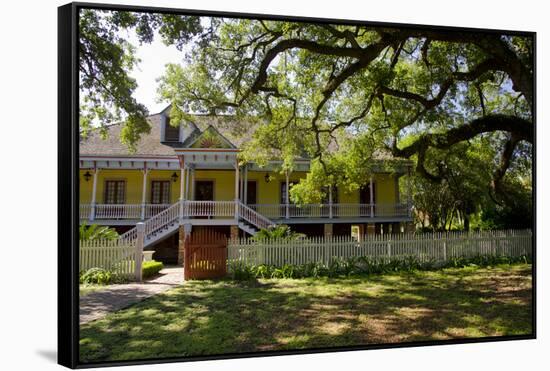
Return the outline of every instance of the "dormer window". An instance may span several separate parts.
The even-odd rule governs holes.
[[[165,127],[165,142],[179,142],[179,126],[175,127],[170,124],[170,118],[166,116]]]

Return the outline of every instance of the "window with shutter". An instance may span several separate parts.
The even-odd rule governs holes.
[[[165,141],[168,142],[178,142],[179,140],[179,126],[173,127],[170,123],[170,118],[166,117],[165,130]]]
[[[152,181],[151,186],[151,204],[170,204],[170,181]]]
[[[106,204],[125,204],[125,194],[126,182],[120,180],[114,181],[105,181],[105,195],[104,199]]]

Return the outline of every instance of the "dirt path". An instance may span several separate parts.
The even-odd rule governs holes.
[[[158,277],[141,283],[135,283],[111,285],[99,291],[90,293],[80,298],[80,324],[82,324],[102,318],[111,312],[116,311],[143,300],[154,295],[158,294],[183,283],[183,267],[168,267],[163,269]]]

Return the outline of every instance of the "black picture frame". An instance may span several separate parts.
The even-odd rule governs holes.
[[[437,30],[442,31],[457,31],[491,33],[502,33],[532,37],[534,48],[534,58],[536,62],[536,33],[523,31],[439,26],[351,20],[215,11],[209,11],[153,7],[76,2],[58,7],[58,261],[58,363],[69,368],[81,368],[177,362],[271,356],[393,348],[490,342],[501,341],[536,339],[537,335],[537,290],[536,205],[536,150],[533,150],[533,232],[532,236],[533,256],[532,274],[533,292],[532,311],[533,325],[531,334],[521,335],[435,341],[412,342],[395,344],[374,344],[370,345],[300,350],[277,351],[154,359],[89,363],[79,363],[78,345],[79,340],[78,233],[79,219],[78,215],[79,193],[78,173],[79,169],[79,137],[78,124],[79,120],[78,17],[79,10],[85,8],[173,14],[231,17],[306,22],[351,24]],[[537,134],[536,127],[536,65],[534,65],[533,98],[534,148],[536,149]]]

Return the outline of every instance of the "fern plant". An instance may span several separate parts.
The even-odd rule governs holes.
[[[119,236],[118,232],[114,229],[106,226],[101,226],[94,224],[87,226],[85,222],[79,226],[79,236],[80,240],[86,241],[102,239],[113,240],[117,239]]]
[[[258,241],[272,239],[277,239],[294,240],[306,237],[304,234],[295,232],[287,225],[274,225],[276,226],[271,226],[267,228],[259,230],[253,238]]]

